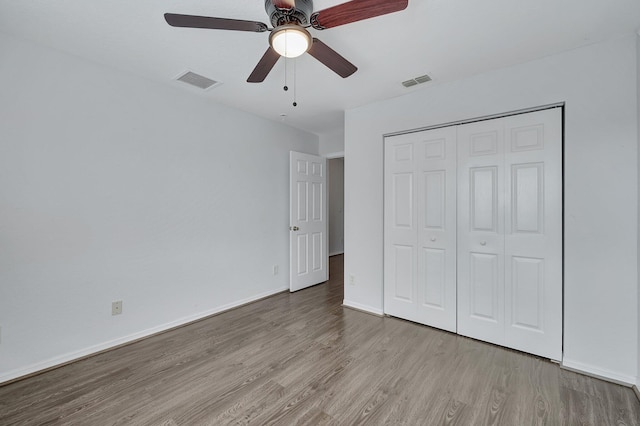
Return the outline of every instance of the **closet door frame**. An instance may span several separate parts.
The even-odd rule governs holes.
[[[386,152],[387,138],[413,133],[456,126],[508,117],[540,111],[555,109],[559,109],[560,119],[560,139],[558,157],[559,168],[557,189],[560,199],[558,213],[560,226],[558,232],[560,240],[558,261],[553,266],[559,273],[560,284],[558,292],[560,296],[556,303],[560,305],[559,316],[560,326],[555,338],[559,342],[557,351],[552,356],[542,355],[555,360],[561,360],[564,334],[563,310],[564,306],[564,260],[563,256],[564,240],[564,232],[563,219],[564,215],[563,204],[564,181],[563,176],[563,162],[564,142],[563,137],[564,115],[563,110],[564,102],[517,110],[505,113],[490,115],[471,119],[448,122],[443,124],[390,133],[383,135],[383,147],[385,154],[385,168],[386,166]],[[386,233],[387,209],[387,194],[385,185],[384,197],[385,215],[384,222],[384,240],[385,253],[383,293],[387,293],[387,268],[386,255],[387,237]],[[386,297],[383,297],[383,312],[388,315]],[[514,348],[531,353],[536,353],[528,348]],[[504,292],[504,297],[513,297],[512,292]],[[512,321],[512,314],[505,315],[505,320]],[[511,179],[504,179],[506,185],[511,185]],[[510,219],[505,222],[505,226],[511,226]],[[510,244],[505,242],[505,250],[509,249]],[[504,264],[503,271],[507,271],[509,266]],[[385,180],[388,172],[384,170]],[[456,328],[460,327],[457,321]],[[495,343],[504,345],[504,343],[494,342]],[[460,330],[455,330],[460,334]],[[505,335],[510,334],[506,331]]]

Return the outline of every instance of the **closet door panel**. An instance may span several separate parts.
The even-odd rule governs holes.
[[[384,235],[385,239],[384,250],[384,307],[385,313],[410,319],[414,317],[417,304],[416,280],[417,272],[417,207],[415,198],[416,190],[416,177],[415,172],[416,148],[412,141],[402,137],[385,144],[385,182]]]
[[[418,257],[418,304],[416,321],[425,324],[450,331],[456,331],[456,229],[456,129],[450,127],[425,131],[415,134],[415,140],[417,151],[416,171],[420,177],[417,188],[418,218],[418,245],[420,253]]]
[[[446,280],[447,276],[446,271],[447,254],[445,249],[421,248],[421,254],[422,258],[420,259],[422,268],[420,272],[421,278],[420,284],[422,287],[420,292],[421,296],[420,302],[427,307],[442,310],[446,309]]]
[[[457,312],[458,332],[463,335],[503,345],[505,341],[504,328],[504,171],[504,157],[503,127],[499,121],[493,120],[459,126],[457,130],[458,150],[458,242],[457,246],[458,288],[458,308]]]
[[[499,300],[500,293],[499,266],[499,255],[493,254],[471,252],[469,258],[469,314],[472,319],[497,324],[501,319]]]
[[[445,128],[407,134],[386,138],[385,145],[385,279],[384,309],[385,313],[451,331],[456,331],[456,223],[455,219],[456,205],[456,163],[455,128]]]
[[[561,173],[562,127],[560,110],[553,109],[503,118],[505,129],[505,160],[507,195],[505,207],[505,252],[506,344],[510,347],[560,361],[562,354],[562,179]]]

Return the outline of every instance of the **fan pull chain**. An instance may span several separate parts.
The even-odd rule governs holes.
[[[293,62],[294,67],[293,72],[293,97],[294,101],[293,102],[293,106],[295,107],[297,106],[296,95],[296,75],[297,77],[296,70],[296,61],[294,58],[294,64]]]
[[[287,73],[288,63],[288,59],[289,58],[285,57],[285,64],[284,81],[284,85],[283,89],[284,91],[288,91],[287,80]]]
[[[289,57],[285,56],[285,77],[284,88],[283,86],[284,91],[288,91],[287,80],[287,74],[288,62],[288,58]],[[287,50],[287,39],[285,36],[285,53]]]
[[[293,60],[293,106],[297,108],[297,94],[296,85],[297,75],[296,70],[297,70],[295,57]],[[285,62],[284,83],[283,90],[288,92],[289,88],[287,84],[288,76],[287,72],[289,65],[289,58],[285,57]]]

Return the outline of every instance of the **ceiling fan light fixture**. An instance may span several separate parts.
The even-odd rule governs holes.
[[[289,58],[295,58],[307,52],[312,42],[312,38],[309,32],[301,26],[293,24],[287,24],[275,28],[271,33],[269,40],[271,47],[280,55]]]

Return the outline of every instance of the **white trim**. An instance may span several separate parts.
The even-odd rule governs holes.
[[[562,107],[566,106],[564,102],[556,102],[558,103],[549,104],[507,112],[472,118],[468,119],[449,122],[425,127],[411,129],[389,133],[383,135],[383,141],[384,138],[429,130],[441,128],[461,125],[505,117],[539,111],[549,109]]]
[[[337,151],[339,152],[335,152],[324,154],[322,156],[328,159],[344,158],[345,156],[345,152],[343,151]]]
[[[343,302],[343,306],[367,313],[382,317],[384,314],[383,310],[375,308],[355,302],[345,300],[344,298]]]
[[[636,377],[626,375],[597,367],[591,365],[568,359],[566,357],[562,359],[561,368],[590,376],[607,381],[629,387],[632,387],[636,380]]]
[[[24,367],[0,374],[0,386],[6,382],[12,381],[73,362],[104,351],[111,349],[179,327],[183,326],[232,309],[257,301],[284,291],[288,291],[290,287],[285,287],[278,289],[269,291],[248,298],[234,302],[209,310],[192,315],[135,333],[62,355]]]

